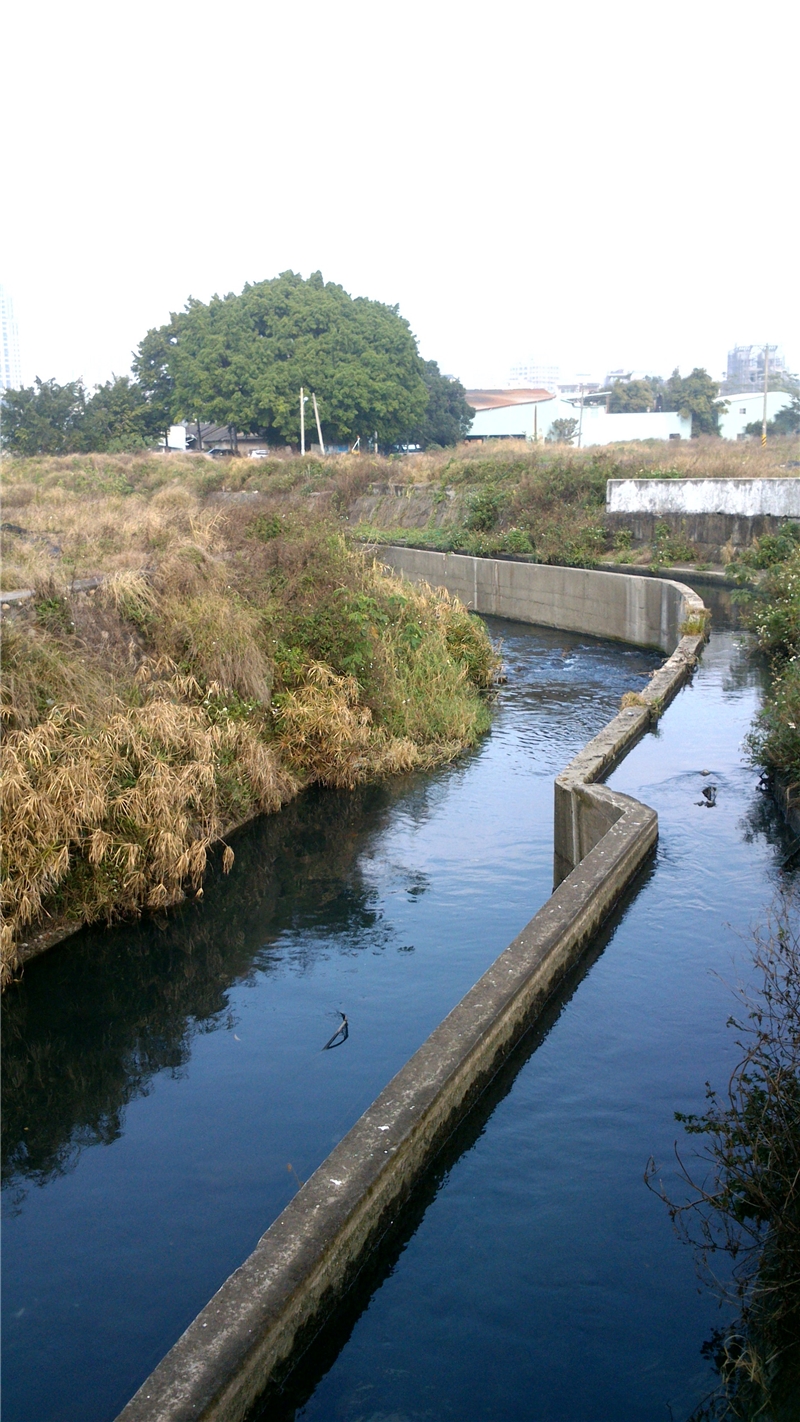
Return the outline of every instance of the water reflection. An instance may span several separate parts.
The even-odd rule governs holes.
[[[113,1142],[121,1132],[124,1107],[146,1092],[153,1074],[166,1070],[175,1075],[187,1064],[195,1034],[213,1029],[228,1010],[227,994],[233,983],[273,970],[272,944],[287,925],[324,925],[345,951],[363,951],[392,935],[377,909],[375,888],[365,881],[358,862],[384,824],[393,799],[389,787],[366,787],[351,794],[311,792],[276,816],[263,818],[233,840],[236,860],[229,876],[212,872],[206,895],[166,918],[121,926],[111,933],[99,926],[83,932],[65,948],[29,965],[22,983],[3,999],[2,1159],[5,1182],[18,1190],[24,1179],[40,1185],[74,1166],[83,1147]],[[313,942],[304,939],[292,955],[293,970],[302,971]],[[425,892],[425,875],[407,873],[407,892],[415,897]],[[416,814],[424,810],[424,795],[415,801]]]

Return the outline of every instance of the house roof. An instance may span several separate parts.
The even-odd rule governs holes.
[[[555,398],[552,392],[544,389],[496,389],[466,390],[465,397],[467,404],[477,411],[501,408],[550,400]]]

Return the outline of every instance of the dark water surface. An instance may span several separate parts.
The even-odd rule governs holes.
[[[622,691],[641,686],[660,657],[615,644],[492,621],[492,632],[503,639],[509,682],[500,695],[492,731],[477,751],[442,771],[351,794],[315,792],[237,836],[233,874],[207,886],[205,899],[162,921],[113,931],[91,930],[32,964],[3,1002],[4,1322],[4,1419],[8,1422],[102,1422],[111,1419],[341,1135],[550,894],[553,851],[553,776],[616,710]],[[560,1188],[592,1217],[595,1157],[619,1178],[605,1239],[637,1230],[642,1211],[641,1154],[658,1147],[677,1092],[699,1085],[687,1036],[699,1028],[702,1010],[686,1024],[677,1005],[673,1045],[685,1069],[645,1115],[624,1096],[624,1058],[638,1077],[637,1036],[610,1051],[582,1037],[546,1067],[563,1023],[534,1058],[548,1085],[524,1076],[489,1124],[494,1133],[525,1091],[532,1095],[520,1141],[512,1118],[494,1149],[490,1187],[462,1184],[483,1158],[483,1143],[459,1164],[396,1273],[380,1292],[309,1409],[314,1416],[465,1416],[479,1400],[493,1416],[523,1416],[531,1365],[546,1388],[539,1363],[568,1314],[575,1340],[589,1330],[579,1304],[585,1271],[598,1270],[594,1297],[609,1328],[628,1328],[628,1314],[610,1317],[610,1285],[592,1236],[574,1236],[564,1258],[563,1230],[575,1229]],[[621,1157],[607,1155],[580,1082],[604,1081],[604,1117]],[[665,976],[651,948],[636,973],[654,992]],[[340,1048],[323,1052],[343,1010],[350,1019],[350,1039]],[[594,973],[576,998],[595,1032],[593,1002]],[[746,687],[736,704],[740,720],[752,711],[756,691]],[[618,1249],[611,1272],[626,1279],[632,1262]],[[632,1111],[638,1129],[632,1152],[621,1123]],[[767,861],[761,841],[749,851],[755,867]]]
[[[774,809],[743,760],[741,744],[758,704],[758,676],[741,633],[713,634],[692,687],[681,692],[654,733],[637,745],[608,783],[656,807],[661,825],[657,855],[582,967],[551,1006],[549,1021],[522,1047],[483,1111],[429,1185],[426,1213],[373,1282],[373,1292],[341,1327],[336,1356],[312,1356],[282,1410],[274,1405],[268,1415],[355,1422],[409,1422],[413,1419],[534,1419],[538,1422],[639,1422],[686,1418],[714,1383],[700,1347],[722,1320],[712,1298],[697,1291],[692,1254],[674,1236],[664,1207],[642,1184],[650,1153],[663,1165],[663,1179],[678,1192],[671,1148],[678,1133],[672,1111],[702,1109],[706,1079],[724,1087],[738,1053],[726,1020],[733,1007],[731,985],[749,972],[750,928],[773,899],[788,841]],[[714,810],[697,803],[709,782],[719,789]]]

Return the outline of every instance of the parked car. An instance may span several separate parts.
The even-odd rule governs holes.
[[[204,451],[207,455],[213,458],[225,458],[234,457],[234,451],[229,447],[216,446]]]
[[[255,459],[260,459],[269,458],[271,451],[267,449],[256,448],[249,451],[249,457]]]

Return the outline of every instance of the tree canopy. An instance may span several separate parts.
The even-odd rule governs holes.
[[[687,377],[681,377],[677,367],[663,386],[663,410],[668,411],[678,411],[683,417],[692,416],[692,437],[702,434],[718,434],[722,403],[717,400],[719,386],[709,375],[705,369],[695,367]]]
[[[667,381],[655,376],[623,382],[618,380],[613,385],[609,401],[609,412],[614,413],[656,410],[676,411],[685,417],[692,416],[692,436],[704,433],[719,434],[719,417],[722,406],[717,400],[719,387],[704,368],[694,368],[688,376],[682,378],[677,367]]]
[[[52,379],[44,381],[37,377],[33,386],[7,390],[2,393],[2,442],[4,448],[22,455],[45,454],[53,455],[72,452],[80,447],[80,428],[86,408],[86,394],[81,381],[70,382],[62,386]]]
[[[430,393],[414,336],[396,307],[363,298],[352,298],[340,285],[325,282],[318,271],[306,280],[289,270],[276,278],[245,287],[240,295],[214,296],[207,304],[191,299],[184,312],[173,314],[168,325],[149,332],[137,352],[134,369],[153,400],[165,399],[174,418],[210,420],[262,435],[276,443],[298,443],[300,438],[299,387],[317,394],[325,443],[377,436],[382,445],[409,439],[425,418]]]
[[[80,380],[60,385],[53,379],[43,381],[37,377],[33,386],[3,392],[0,431],[2,446],[12,453],[23,455],[67,454],[76,452],[133,450],[144,447],[161,433],[162,428],[141,387],[128,376],[112,378],[89,395]]]
[[[654,409],[658,396],[657,388],[662,382],[656,379],[638,379],[625,382],[617,380],[612,385],[608,408],[610,413],[645,412]]]
[[[411,442],[426,448],[434,445],[443,447],[454,444],[463,439],[470,429],[475,412],[466,402],[464,388],[460,381],[442,374],[436,361],[427,361],[422,364],[422,377],[428,392],[428,403],[423,417],[411,436]]]

